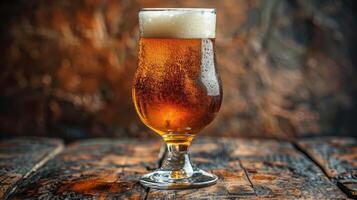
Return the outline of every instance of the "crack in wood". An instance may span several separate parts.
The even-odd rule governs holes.
[[[27,182],[13,197],[13,199],[81,199],[100,199],[125,198],[129,199],[134,198],[144,198],[146,193],[144,188],[138,184],[138,180],[140,175],[147,172],[146,167],[156,162],[160,147],[159,143],[155,141],[140,142],[135,140],[102,140],[93,140],[81,141],[68,146],[65,150],[49,162],[37,172],[37,176]]]
[[[8,166],[8,170],[0,175],[2,178],[0,181],[1,189],[0,194],[0,198],[7,199],[11,197],[17,190],[19,186],[33,174],[36,172],[50,160],[60,153],[64,148],[62,141],[57,139],[40,138],[30,137],[24,137],[20,138],[13,139],[6,141],[1,142],[0,147],[0,154],[6,157],[4,160],[4,158],[0,159],[0,166]],[[9,161],[8,158],[12,158]]]
[[[357,140],[352,138],[334,137],[316,137],[318,138],[301,139],[294,143],[296,148],[304,154],[322,170],[332,183],[336,185],[347,195],[351,198],[357,198],[357,172],[356,168],[357,158]]]
[[[294,148],[305,156],[312,162],[324,173],[326,177],[330,177],[329,176],[323,167],[314,159],[303,149],[295,142],[291,142],[291,143]],[[333,182],[332,180],[329,181]]]
[[[248,175],[248,172],[247,171],[243,166],[240,160],[238,159],[239,164],[240,166],[243,170],[246,177],[254,191],[255,196],[258,196],[256,190],[255,186],[254,185],[250,179]]]
[[[310,162],[308,158],[296,150],[291,143],[272,140],[238,140],[238,144],[236,150],[232,155],[238,157],[250,181],[254,186],[255,193],[260,198],[313,198],[317,199],[326,198],[345,198],[344,194],[333,184],[325,176],[314,163]]]

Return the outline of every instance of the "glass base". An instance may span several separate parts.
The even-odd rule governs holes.
[[[165,170],[159,169],[155,171],[144,175],[139,179],[141,184],[147,187],[158,189],[186,189],[199,188],[208,186],[213,185],[217,182],[218,178],[217,176],[204,171],[200,169],[193,169],[191,176],[184,178],[174,178],[176,172]]]

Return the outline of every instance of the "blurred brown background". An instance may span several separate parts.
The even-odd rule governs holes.
[[[116,137],[153,137],[152,133],[140,122],[135,112],[131,98],[131,80],[137,64],[136,58],[138,33],[137,16],[138,10],[143,7],[217,7],[218,24],[216,41],[218,65],[224,88],[224,101],[218,117],[210,126],[203,131],[202,135],[276,138],[287,139],[315,134],[356,136],[357,129],[356,34],[357,25],[354,1],[310,0],[194,0],[190,1],[138,0],[52,0],[15,0],[0,3],[1,16],[0,105],[0,134],[2,139],[20,135],[29,135],[61,137],[67,140],[101,136]]]

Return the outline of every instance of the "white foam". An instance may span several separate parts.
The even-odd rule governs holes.
[[[144,9],[139,12],[139,21],[140,31],[141,37],[168,38],[215,38],[216,19],[215,9],[171,9],[162,8],[164,9]]]

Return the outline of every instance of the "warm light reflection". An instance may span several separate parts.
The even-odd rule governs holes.
[[[154,115],[153,116],[153,121],[157,122],[158,127],[162,127],[164,129],[169,132],[176,131],[180,131],[188,129],[190,129],[189,124],[190,119],[189,115],[188,110],[182,107],[171,105],[165,105],[167,106],[160,107],[157,109],[154,108],[155,111],[153,111]]]

